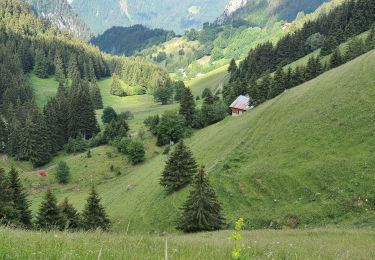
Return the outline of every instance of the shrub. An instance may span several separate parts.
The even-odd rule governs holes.
[[[114,120],[117,120],[117,114],[113,108],[111,107],[107,107],[103,110],[103,114],[101,118],[102,118],[102,122],[105,124],[107,124]]]
[[[83,138],[79,137],[75,138],[77,139],[69,138],[68,142],[65,146],[65,149],[67,153],[76,153],[83,152],[86,150],[88,146],[86,142]]]
[[[128,154],[128,150],[130,143],[131,145],[132,139],[128,137],[124,137],[126,138],[122,138],[118,143],[117,141],[116,147],[118,150],[120,152],[124,154]]]
[[[66,162],[64,161],[60,161],[57,166],[55,176],[58,183],[62,184],[66,184],[69,182],[70,178],[70,170]]]
[[[120,120],[129,120],[134,119],[134,114],[130,111],[127,111],[123,112],[119,114],[118,113],[117,119]]]
[[[104,138],[108,143],[111,139],[112,140],[117,137],[122,138],[122,137],[126,137],[129,129],[127,122],[124,120],[117,120],[119,121],[112,120],[110,124],[106,127],[103,136],[104,134]]]
[[[143,143],[139,141],[133,140],[132,140],[128,146],[127,150],[129,159],[134,165],[143,162],[145,158],[145,151]]]

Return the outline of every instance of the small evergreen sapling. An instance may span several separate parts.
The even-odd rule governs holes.
[[[218,200],[215,192],[213,188],[212,188],[206,175],[203,166],[195,177],[193,185],[193,189],[190,193],[187,200],[184,205],[182,209],[183,211],[177,225],[177,229],[186,232],[215,231],[221,229],[224,224],[224,218],[222,217],[221,206]]]
[[[188,147],[184,143],[182,139],[177,145],[175,149],[172,153],[167,162],[161,178],[160,183],[169,193],[176,191],[186,186],[192,181],[193,177],[197,170],[197,166],[192,154]]]
[[[80,229],[81,225],[81,221],[80,216],[76,209],[70,204],[67,198],[66,197],[64,201],[60,206],[61,212],[63,216],[65,223],[64,227],[65,229],[76,230]]]
[[[57,167],[55,176],[59,184],[65,184],[69,183],[70,179],[70,170],[66,162],[64,161],[60,161]]]
[[[48,189],[41,205],[37,214],[36,221],[36,226],[41,229],[49,230],[54,229],[60,229],[60,230],[64,229],[65,223],[61,210],[58,206],[56,197],[53,194],[50,189]]]
[[[94,230],[99,228],[106,231],[110,229],[111,225],[110,221],[107,215],[103,206],[101,205],[100,198],[94,187],[93,187],[91,191],[90,195],[88,199],[84,210],[82,214],[83,222],[83,228],[86,230]]]

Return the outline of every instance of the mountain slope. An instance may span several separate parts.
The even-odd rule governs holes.
[[[133,0],[70,0],[71,4],[74,9],[90,26],[96,34],[101,33],[113,26],[129,26],[137,24],[141,24],[153,28],[161,28],[169,30],[173,30],[180,33],[189,28],[198,28],[205,22],[213,21],[223,10],[228,0],[191,0],[185,1],[165,0],[161,2],[154,0],[145,1]]]
[[[67,0],[22,0],[26,3],[30,4],[34,9],[37,15],[40,17],[48,19],[53,23],[60,29],[66,29],[75,35],[85,40],[89,40],[93,35],[88,25],[74,12],[72,8],[69,4]]]
[[[371,226],[375,225],[374,170],[375,140],[374,133],[375,107],[375,51],[372,51],[341,67],[330,71],[313,80],[286,92],[238,118],[228,118],[222,122],[197,132],[187,141],[199,163],[206,165],[208,173],[222,203],[228,223],[232,223],[240,216],[244,217],[248,227],[261,228],[280,228],[284,226],[308,227],[335,224],[358,226],[364,225]],[[87,159],[85,155],[79,155],[67,160],[73,174],[73,180],[70,186],[58,190],[56,194],[62,199],[66,196],[81,209],[93,179],[104,178],[97,186],[110,215],[114,220],[114,229],[120,231],[174,231],[173,225],[189,189],[167,196],[158,183],[166,157],[154,151],[149,152],[149,160],[138,167],[123,167],[119,156],[114,149],[100,147],[92,150],[92,159]],[[125,174],[111,179],[108,169],[112,163]],[[37,189],[32,197],[34,209],[38,205],[43,194]],[[111,154],[111,159],[107,159],[106,154]]]

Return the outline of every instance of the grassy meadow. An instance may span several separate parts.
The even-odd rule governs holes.
[[[0,240],[5,242],[0,244],[0,259],[104,259],[165,259],[166,254],[169,259],[231,259],[232,242],[228,239],[230,232],[226,231],[185,235],[178,234],[152,235],[131,235],[112,233],[87,233],[35,232],[17,231],[9,229],[0,229]],[[242,255],[243,259],[339,259],[343,260],[366,259],[373,259],[375,255],[375,231],[366,229],[361,230],[315,229],[313,230],[295,230],[277,231],[261,230],[242,233],[244,239],[241,241]],[[20,250],[19,244],[24,245]]]

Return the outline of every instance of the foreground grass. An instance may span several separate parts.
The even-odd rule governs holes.
[[[228,239],[230,231],[184,235],[177,234],[160,236],[150,235],[131,235],[112,233],[93,233],[29,232],[0,228],[0,259],[141,259],[164,259],[165,253],[165,241],[168,240],[168,258],[173,259],[230,259],[232,244]],[[273,231],[267,230],[247,232],[243,232],[244,241],[241,241],[244,259],[375,259],[375,230],[350,230],[328,229],[318,229],[316,230],[303,230]]]

